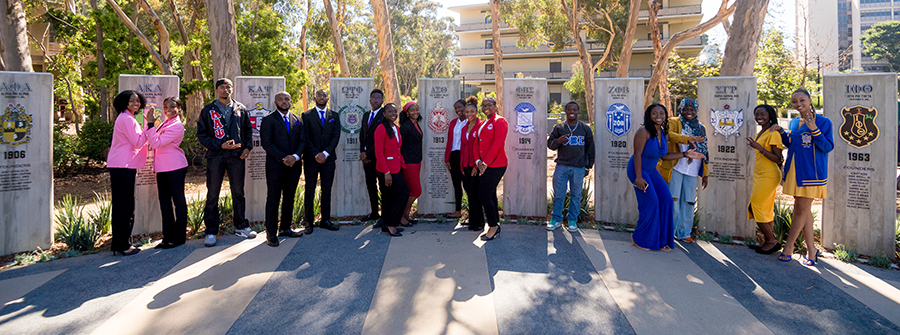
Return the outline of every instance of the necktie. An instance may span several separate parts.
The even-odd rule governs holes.
[[[325,121],[324,112],[324,111],[319,110],[321,111],[318,111],[320,116],[320,120],[323,126],[324,126]]]
[[[370,112],[370,118],[368,122],[368,126],[371,126],[373,119],[374,119],[375,111],[371,111],[373,112]]]
[[[287,116],[283,116],[287,131],[290,133],[290,124],[289,120]]]

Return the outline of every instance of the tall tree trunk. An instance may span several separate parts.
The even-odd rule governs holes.
[[[659,10],[662,6],[662,3],[657,0],[648,0],[649,27],[651,32],[651,38],[653,46],[654,56],[654,65],[658,67],[659,58],[663,48],[661,41],[662,39],[658,21],[658,14]],[[657,86],[659,91],[660,97],[659,102],[664,105],[667,109],[671,108],[667,83],[667,75],[668,69],[666,66]]]
[[[629,17],[625,34],[623,37],[623,46],[621,51],[617,68],[617,72],[616,76],[619,78],[627,78],[633,50],[632,50],[635,39],[636,29],[637,23],[639,19],[639,13],[641,0],[631,0],[631,5],[629,11]]]
[[[95,32],[96,36],[95,45],[96,46],[95,53],[95,57],[97,64],[97,74],[98,78],[106,79],[105,58],[102,50],[103,34],[102,24],[95,24]],[[103,121],[108,121],[114,118],[111,115],[112,111],[109,110],[108,88],[104,85],[99,86],[100,94],[100,116]],[[90,5],[93,10],[97,10],[98,8],[97,0],[90,0]]]
[[[23,2],[22,0],[0,0],[0,9],[5,10],[6,15],[0,15],[0,45],[2,45],[2,57],[5,71],[34,72],[32,62],[29,43],[28,43],[26,15]]]
[[[331,29],[335,51],[335,59],[339,61],[340,65],[340,76],[346,78],[350,77],[349,66],[346,59],[342,42],[341,31],[339,27],[339,21],[336,20],[333,8],[330,0],[324,0],[325,7]],[[373,10],[375,6],[373,2]]]
[[[644,102],[645,105],[650,105],[663,77],[667,75],[667,62],[669,55],[677,45],[689,39],[697,36],[720,24],[724,20],[734,13],[736,5],[728,6],[728,0],[723,1],[716,15],[709,20],[698,25],[675,34],[671,36],[660,53],[659,59],[654,69],[645,93]]]
[[[492,43],[494,58],[495,93],[496,93],[498,103],[496,107],[500,115],[503,116],[503,75],[502,62],[503,58],[500,39],[499,26],[500,25],[499,8],[501,0],[491,0],[491,14],[492,36]]]
[[[233,80],[237,76],[241,76],[241,69],[240,58],[236,33],[236,24],[233,0],[207,0],[207,15],[210,37],[211,49],[213,65],[213,75],[215,79],[226,78]]]
[[[577,0],[572,0],[572,8],[567,5],[566,0],[560,0],[561,4],[569,22],[569,26],[574,40],[574,43],[579,54],[583,71],[583,77],[584,83],[586,108],[590,123],[594,122],[594,94],[593,65],[590,54],[585,46],[580,34],[581,30]]]
[[[164,75],[171,75],[173,71],[171,64],[171,57],[168,51],[168,34],[166,31],[165,40],[165,46],[163,49],[162,45],[163,39],[161,34],[160,40],[161,44],[160,48],[168,58],[165,57],[153,47],[151,42],[139,29],[135,24],[122,10],[114,0],[106,0],[107,4],[116,12],[120,19],[141,41],[144,46],[148,51],[156,64]],[[155,12],[150,15],[154,16],[153,21],[158,21],[158,17],[155,17]],[[143,0],[139,0],[139,2],[143,2]]]
[[[202,2],[196,2],[192,12],[189,27],[185,28],[183,21],[174,0],[168,0],[169,7],[178,28],[180,38],[183,45],[188,45],[190,41],[190,34],[197,33],[197,22],[199,19],[198,11],[202,10]],[[184,124],[191,125],[196,121],[205,102],[206,91],[201,89],[197,89],[186,96],[184,112]],[[182,81],[187,84],[197,80],[202,81],[206,80],[199,66],[193,65],[193,62],[200,60],[199,50],[193,49],[186,50],[183,58],[182,71],[183,75]]]
[[[371,0],[378,44],[378,52],[385,94],[385,102],[391,102],[399,106],[401,100],[399,86],[394,59],[394,52],[393,50],[390,19],[385,0]]]
[[[138,4],[151,16],[151,22],[157,30],[158,36],[159,52],[168,69],[173,72],[172,69],[172,56],[170,50],[170,35],[168,30],[155,12],[146,0],[137,0]]]
[[[729,34],[724,53],[722,66],[720,72],[720,76],[752,76],[762,30],[762,26],[767,10],[768,0],[745,0],[736,2],[735,19],[729,30]]]
[[[309,108],[308,99],[308,84],[310,81],[307,70],[307,43],[306,38],[309,25],[311,21],[312,5],[312,0],[305,0],[308,6],[307,16],[302,28],[300,40],[301,44],[301,69],[307,76],[307,80],[301,91],[301,98],[303,109]]]

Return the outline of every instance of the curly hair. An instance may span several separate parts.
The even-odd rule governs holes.
[[[668,112],[666,107],[662,105],[657,103],[658,104],[652,104],[647,107],[644,114],[643,123],[644,128],[650,133],[650,138],[657,138],[659,135],[653,121],[652,122],[651,114],[652,110],[657,107],[662,108],[666,116],[661,128],[663,134],[668,134]]]

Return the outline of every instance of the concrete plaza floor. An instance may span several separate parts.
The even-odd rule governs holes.
[[[405,231],[402,237],[392,238],[364,226],[344,226],[337,233],[320,229],[299,239],[283,239],[280,248],[266,246],[264,233],[252,241],[225,236],[215,248],[204,248],[200,239],[171,250],[145,250],[131,257],[97,254],[0,271],[0,334],[542,334],[900,334],[900,271],[853,265],[823,258],[816,267],[805,267],[796,258],[790,262],[778,262],[775,255],[759,255],[745,247],[706,243],[680,244],[672,253],[643,251],[631,246],[629,233],[589,230],[571,233],[562,229],[550,232],[539,226],[505,225],[496,241],[482,242],[476,232],[448,225],[422,223]]]

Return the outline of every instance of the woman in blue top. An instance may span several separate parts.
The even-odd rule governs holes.
[[[770,131],[778,131],[781,135],[783,143],[788,149],[783,182],[783,194],[794,196],[794,204],[791,227],[782,252],[778,259],[786,262],[791,260],[794,243],[802,231],[804,235],[807,247],[807,255],[800,260],[806,265],[813,266],[817,262],[818,250],[815,245],[811,206],[814,199],[826,197],[827,172],[828,153],[834,148],[831,122],[826,116],[816,114],[812,106],[809,92],[803,89],[798,89],[791,96],[791,106],[799,112],[800,116],[791,120],[788,132],[777,125],[770,126]]]
[[[638,203],[639,215],[635,230],[632,235],[633,245],[643,250],[654,250],[671,251],[674,247],[673,201],[666,182],[656,168],[659,159],[668,160],[675,160],[687,157],[702,160],[705,156],[692,150],[681,152],[667,153],[667,137],[668,129],[666,108],[659,104],[652,104],[645,109],[643,125],[636,133],[634,139],[634,153],[628,164],[627,173],[629,180],[633,183]]]

